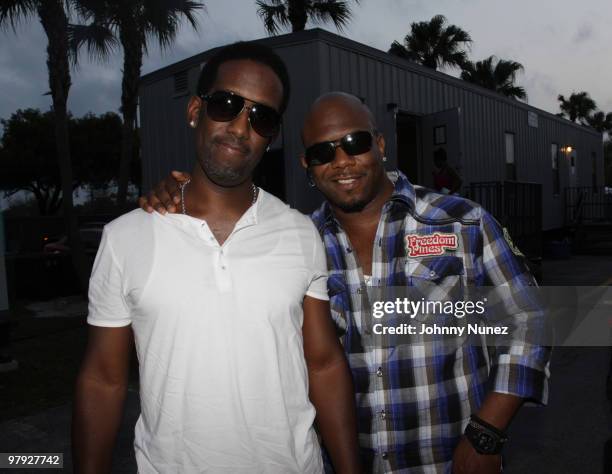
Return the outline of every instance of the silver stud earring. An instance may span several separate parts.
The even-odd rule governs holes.
[[[196,122],[195,120],[191,120],[189,123],[190,127],[192,128],[196,128]]]
[[[267,146],[266,148],[266,152],[269,152],[270,150],[270,146]]]
[[[387,162],[387,157],[385,156],[383,156],[382,160],[383,162]]]
[[[307,180],[308,185],[312,188],[316,188],[316,184],[315,184],[311,174],[310,171],[307,170],[306,172]]]

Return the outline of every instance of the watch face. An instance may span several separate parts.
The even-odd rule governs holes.
[[[482,451],[487,452],[492,452],[495,448],[496,444],[496,440],[490,434],[480,432],[477,436],[475,441],[477,445]]]

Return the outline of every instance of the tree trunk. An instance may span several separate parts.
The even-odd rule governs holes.
[[[292,26],[292,32],[303,31],[306,25],[308,14],[307,16],[306,0],[288,0],[288,14],[289,20]]]
[[[48,208],[50,214],[55,214],[59,208],[61,204],[61,200],[60,189],[59,187],[54,187],[53,191]]]
[[[144,33],[131,12],[123,16],[120,27],[120,39],[124,53],[121,105],[121,110],[123,117],[121,154],[117,198],[117,204],[120,210],[125,208],[131,168],[131,162],[134,152],[134,134],[136,118],[138,97],[138,84],[141,70],[143,54],[142,50],[145,40]]]
[[[73,205],[73,179],[71,163],[68,128],[67,103],[69,89],[71,84],[68,55],[68,21],[62,0],[45,0],[39,1],[38,8],[39,18],[48,38],[47,57],[47,64],[55,121],[55,137],[61,177],[62,191],[63,215],[67,234],[70,242],[72,262],[82,291],[86,293],[89,279],[83,246],[80,237]]]
[[[47,215],[48,211],[47,206],[48,196],[45,195],[38,186],[33,185],[29,190],[33,193],[37,202],[39,213],[42,216]]]

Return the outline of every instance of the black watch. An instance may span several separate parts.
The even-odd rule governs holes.
[[[470,420],[464,432],[465,435],[475,449],[479,454],[492,455],[499,454],[508,438],[505,433],[474,415],[471,415]]]

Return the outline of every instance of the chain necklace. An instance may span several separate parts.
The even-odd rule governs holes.
[[[182,214],[187,214],[185,204],[184,191],[186,187],[190,182],[192,180],[187,180],[187,181],[181,184],[180,186],[181,200]],[[252,207],[255,203],[257,199],[258,195],[258,189],[253,183],[252,186],[252,193],[253,195],[251,203],[249,207]]]

